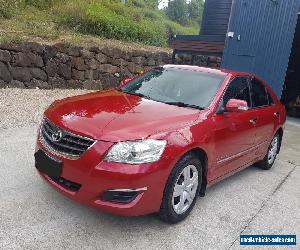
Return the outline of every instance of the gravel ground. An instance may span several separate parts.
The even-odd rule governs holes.
[[[61,99],[65,97],[83,94],[92,91],[82,90],[64,90],[58,89],[52,90],[30,89],[0,89],[0,112],[1,116],[0,123],[0,128],[4,129],[14,127],[21,127],[29,125],[37,124],[39,122],[44,111],[54,100]]]

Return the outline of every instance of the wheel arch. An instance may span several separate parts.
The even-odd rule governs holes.
[[[187,152],[186,154],[191,153],[195,154],[199,158],[201,162],[203,167],[202,170],[202,179],[200,191],[199,195],[204,198],[207,185],[208,179],[207,180],[208,168],[208,158],[207,154],[204,149],[200,148],[201,147],[196,147]]]
[[[282,142],[283,134],[283,128],[282,127],[278,128],[278,129],[275,134],[275,136],[278,132],[280,138],[278,150],[278,154],[280,151]]]

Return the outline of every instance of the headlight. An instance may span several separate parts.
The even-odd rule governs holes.
[[[159,160],[164,150],[166,145],[166,141],[162,140],[147,139],[147,140],[136,141],[132,141],[120,142],[116,144],[111,148],[106,157],[105,160],[109,162],[115,162],[133,164],[137,164],[154,162]]]

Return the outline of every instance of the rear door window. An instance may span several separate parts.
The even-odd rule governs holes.
[[[269,105],[269,101],[267,92],[265,86],[256,78],[252,78],[251,83],[251,91],[252,107],[255,108],[260,107],[267,106]]]

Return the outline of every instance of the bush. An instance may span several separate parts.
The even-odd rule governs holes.
[[[108,8],[106,4],[90,3],[82,3],[78,5],[71,4],[61,12],[60,19],[61,24],[74,29],[82,33],[103,36],[107,38],[112,38],[122,40],[138,42],[159,46],[166,46],[167,39],[164,27],[154,26],[150,20],[143,18],[142,13],[138,12],[134,9],[129,9],[121,15],[113,10],[117,7],[113,4],[114,8]],[[119,12],[122,8],[122,5],[118,10]]]
[[[144,17],[152,20],[155,21],[159,20],[163,18],[161,13],[157,12],[159,11],[148,10],[150,9],[145,9],[144,12]]]
[[[128,3],[129,5],[140,8],[146,8],[146,3],[142,0],[129,0]]]

